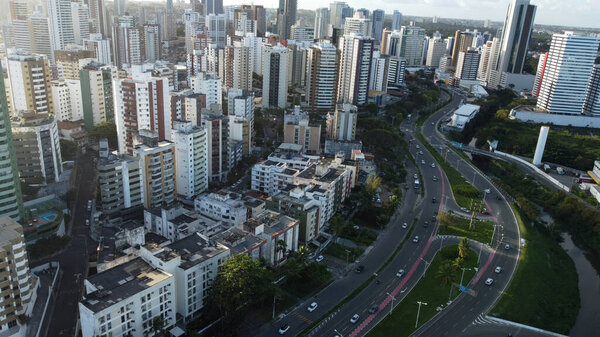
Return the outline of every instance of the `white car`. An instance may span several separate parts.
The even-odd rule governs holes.
[[[314,260],[319,263],[319,262],[323,261],[324,258],[323,255],[320,255]]]
[[[510,245],[508,244],[505,245],[505,250],[509,250],[510,249]]]
[[[403,229],[405,229],[409,226],[408,225],[405,221],[402,226]]]
[[[421,160],[421,164],[424,165],[425,165],[425,161],[423,160]]]
[[[400,278],[401,277],[404,275],[404,271],[405,270],[401,269],[397,272],[396,276]]]
[[[86,219],[86,222],[85,222],[88,227],[90,224],[90,223],[89,219]]]
[[[490,194],[491,192],[491,190],[490,189],[486,189],[483,191],[487,194]]]
[[[309,312],[313,312],[318,306],[319,305],[315,302],[314,302],[310,304],[307,309]]]
[[[436,167],[434,162],[433,164],[432,162],[431,167],[434,168]]]
[[[503,269],[499,266],[498,265],[495,269],[495,273],[500,273],[502,270]]]
[[[420,149],[420,145],[417,144],[416,147],[418,149]]]
[[[413,175],[414,179],[418,179],[418,174],[416,173]]]
[[[350,323],[354,324],[359,320],[359,316],[360,315],[356,314],[355,315],[354,314],[350,320]]]
[[[287,324],[283,325],[278,331],[280,335],[282,335],[286,333],[290,328],[289,324]]]
[[[485,283],[487,286],[491,286],[493,282],[493,279],[491,278],[487,278],[485,282]]]
[[[414,243],[418,243],[419,241],[419,236],[415,236],[413,240]]]

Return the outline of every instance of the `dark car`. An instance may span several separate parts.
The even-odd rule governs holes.
[[[360,273],[366,268],[362,265],[359,265],[355,270],[356,273]]]
[[[432,203],[436,203],[436,199],[434,196],[432,199]]]
[[[428,221],[425,221],[423,226],[426,228],[427,228],[429,224]]]
[[[376,305],[372,306],[369,310],[369,314],[373,314],[377,312],[378,311],[378,307],[379,306]]]

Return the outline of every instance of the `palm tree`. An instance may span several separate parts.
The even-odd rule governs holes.
[[[285,255],[287,248],[287,243],[283,240],[278,240],[276,243],[276,249],[275,247],[276,253],[282,253],[282,255]]]
[[[310,251],[306,246],[300,246],[295,255],[299,263],[303,266],[307,264],[308,262]]]
[[[440,281],[441,285],[443,286],[451,284],[453,279],[455,275],[456,270],[453,267],[451,262],[450,261],[446,261],[442,264],[441,264],[437,272],[436,273],[436,277],[441,280]]]
[[[458,251],[459,257],[464,259],[465,258],[468,256],[468,252],[470,248],[470,244],[467,238],[465,237],[463,237],[460,242],[458,246]]]
[[[457,270],[462,268],[464,264],[464,259],[459,257],[456,258],[456,259],[451,262],[453,267]]]

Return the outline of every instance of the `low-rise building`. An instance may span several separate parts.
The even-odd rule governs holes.
[[[142,337],[151,333],[154,319],[159,317],[163,319],[167,328],[175,324],[176,305],[175,288],[175,279],[173,275],[148,263],[141,258],[137,258],[128,262],[89,277],[84,281],[86,294],[79,303],[79,311],[82,335],[84,337],[107,336],[119,336],[130,335],[134,337]]]
[[[126,155],[117,155],[108,153],[108,145],[106,140],[100,142],[101,146],[100,157],[97,164],[98,172],[98,177],[102,211],[109,216],[115,215],[125,210],[131,210],[142,209],[144,202],[142,188],[142,173],[140,169],[139,161],[134,157]],[[106,151],[101,151],[103,147]]]
[[[320,221],[321,203],[317,200],[308,197],[306,191],[307,186],[301,185],[288,185],[288,187],[272,197],[267,202],[269,209],[291,216],[299,220],[299,241],[307,243],[317,237],[320,231]]]
[[[170,274],[174,275],[175,290],[170,299],[175,303],[177,314],[187,319],[194,318],[203,307],[208,296],[211,283],[217,275],[218,269],[230,254],[230,250],[225,246],[198,233],[197,232],[163,247],[153,244],[149,244],[141,248],[141,255],[149,264]]]
[[[176,203],[168,207],[160,207],[144,210],[144,225],[147,231],[160,235],[171,241],[176,241],[197,232],[209,236],[222,230],[229,227],[226,222],[212,219],[201,215],[196,212],[185,209],[181,204]]]
[[[454,112],[448,125],[449,126],[460,130],[464,129],[465,125],[479,112],[480,107],[477,105],[469,104],[465,104],[460,107],[456,110]]]
[[[296,251],[298,247],[299,221],[290,217],[270,210],[267,210],[259,216],[246,221],[243,225],[242,229],[266,240],[263,251],[264,253],[263,257],[268,265],[275,266],[285,261],[291,251]]]
[[[243,198],[240,194],[226,190],[223,190],[213,193],[204,194],[195,199],[194,207],[196,211],[203,215],[219,221],[223,221],[233,226],[239,226],[247,220],[247,209]]]

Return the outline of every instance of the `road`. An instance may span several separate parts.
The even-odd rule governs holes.
[[[83,281],[87,273],[88,259],[88,228],[85,224],[85,219],[90,218],[87,209],[87,201],[91,199],[95,186],[95,174],[89,174],[95,172],[93,161],[91,155],[87,154],[79,157],[76,163],[78,175],[76,200],[73,212],[71,233],[72,239],[67,248],[57,256],[36,262],[36,264],[42,264],[51,261],[59,261],[62,272],[58,287],[54,308],[50,309],[50,322],[47,336],[75,336],[78,317],[78,302],[82,293]]]

